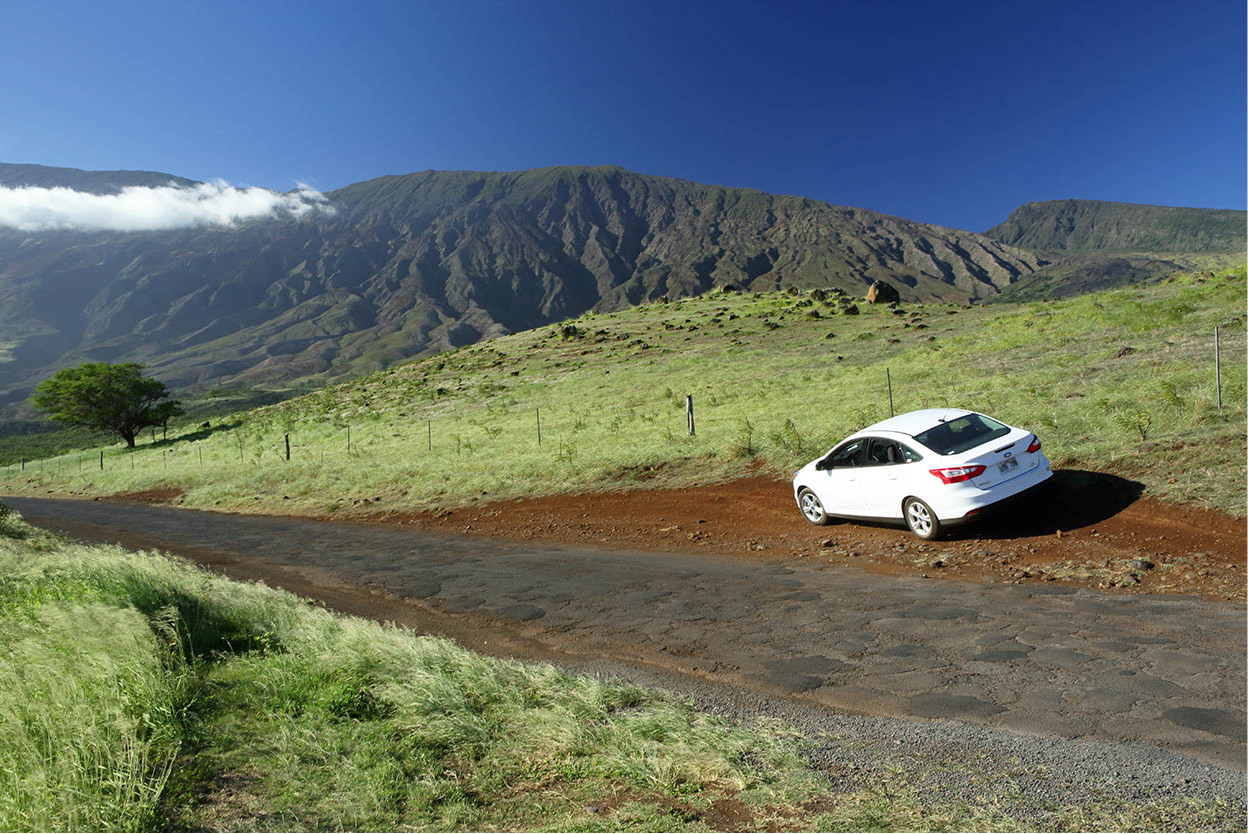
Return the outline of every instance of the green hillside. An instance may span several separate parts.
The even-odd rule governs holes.
[[[539,328],[380,372],[285,402],[221,418],[206,430],[190,425],[167,442],[143,442],[133,454],[107,447],[103,472],[95,448],[18,467],[12,456],[0,476],[3,491],[97,495],[167,487],[184,488],[187,506],[335,515],[454,506],[515,496],[728,480],[760,467],[783,477],[847,433],[888,415],[887,370],[898,412],[933,405],[970,406],[1038,431],[1055,465],[1111,472],[1143,481],[1151,494],[1243,514],[1245,389],[1244,270],[1214,277],[1182,276],[1151,286],[1110,291],[1057,301],[965,308],[949,305],[859,306],[855,316],[836,294],[715,292],[699,298],[577,318],[566,339],[558,326]],[[1221,328],[1223,412],[1216,411],[1213,328]],[[695,398],[696,436],[685,432],[684,395]]]

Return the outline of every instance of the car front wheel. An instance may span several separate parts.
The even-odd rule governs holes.
[[[812,525],[826,525],[829,519],[824,507],[816,495],[810,489],[804,488],[798,492],[798,501],[802,514]]]
[[[904,517],[908,527],[917,537],[927,540],[937,539],[942,531],[939,519],[927,504],[918,498],[908,498],[905,502],[903,508]]]

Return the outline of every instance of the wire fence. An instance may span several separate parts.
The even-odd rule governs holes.
[[[824,451],[845,435],[899,411],[930,407],[976,407],[1008,420],[1015,413],[1025,421],[1038,411],[1060,409],[1053,392],[997,386],[960,387],[944,382],[936,394],[928,381],[912,372],[900,377],[878,366],[860,380],[834,408],[813,411],[798,398],[778,396],[775,381],[754,381],[750,390],[686,393],[668,391],[657,399],[552,405],[530,403],[492,404],[451,414],[417,418],[417,407],[404,409],[406,417],[364,411],[351,421],[302,416],[276,408],[263,418],[252,414],[242,423],[206,424],[165,439],[155,430],[135,448],[114,447],[35,459],[21,458],[0,467],[0,476],[88,480],[102,472],[179,473],[293,464],[363,470],[375,462],[437,472],[479,456],[539,458],[570,465],[589,459],[620,458],[619,448],[656,459],[690,457],[710,452],[748,457],[765,454],[779,463],[797,463]],[[1223,413],[1220,335],[1215,328],[1208,391],[1203,395]],[[1135,413],[1132,428],[1144,440],[1150,428]],[[745,406],[771,401],[771,408]]]
[[[890,378],[874,393],[878,404],[854,406],[836,414],[802,414],[799,408],[742,410],[732,398],[722,399],[713,394],[674,394],[662,401],[620,405],[532,406],[405,421],[389,420],[382,414],[347,424],[329,425],[313,422],[283,430],[277,420],[240,426],[229,423],[184,431],[167,439],[141,440],[134,449],[118,446],[33,460],[19,459],[0,469],[8,477],[35,474],[60,478],[92,478],[100,473],[204,470],[285,464],[367,466],[370,461],[405,461],[415,468],[451,468],[457,462],[486,455],[541,457],[569,465],[610,447],[644,453],[646,449],[664,455],[691,456],[713,451],[752,456],[769,449],[793,455],[826,451],[821,444],[835,442],[835,435],[889,416]],[[932,404],[951,405],[948,398],[941,396]]]

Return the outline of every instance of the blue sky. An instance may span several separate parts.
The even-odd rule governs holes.
[[[49,2],[6,3],[0,11],[0,161],[104,169],[144,169],[286,190],[303,181],[324,191],[385,174],[432,169],[513,170],[559,164],[617,164],[641,172],[809,197],[981,232],[1027,201],[1069,197],[1241,209],[1245,207],[1245,6],[1243,2],[1095,2],[828,2],[824,3],[536,2]]]

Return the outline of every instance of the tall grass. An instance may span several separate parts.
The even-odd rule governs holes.
[[[0,828],[7,830],[124,830],[149,828],[153,823],[154,809],[179,743],[175,709],[180,700],[180,675],[161,662],[167,658],[156,642],[146,619],[133,610],[98,604],[45,605],[29,618],[4,621],[5,643],[0,653],[0,745],[4,762],[0,770]]]
[[[56,547],[47,537],[26,527],[0,504],[0,763],[0,828],[7,830],[128,830],[148,828],[155,822],[155,807],[180,740],[178,709],[186,700],[189,676],[167,611],[150,618],[99,593],[80,571],[68,565],[57,566],[58,578],[48,583],[45,569]]]
[[[182,742],[184,713],[198,689],[195,661],[197,646],[221,646],[234,636],[255,630],[254,615],[264,616],[265,608],[252,608],[256,596],[240,593],[223,612],[204,605],[194,593],[208,578],[154,555],[66,545],[29,527],[0,504],[0,763],[0,830],[149,830],[161,820],[157,803]]]

